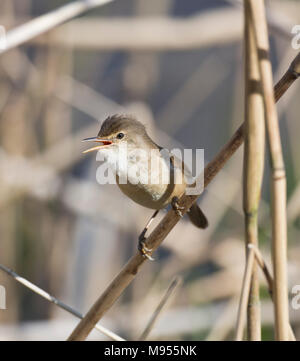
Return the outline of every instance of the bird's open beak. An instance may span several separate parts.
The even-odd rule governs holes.
[[[92,138],[88,138],[81,140],[84,142],[95,142],[100,143],[102,144],[88,149],[82,152],[82,153],[86,153],[98,150],[103,148],[112,144],[112,141],[107,139],[101,139],[97,137],[90,137]]]

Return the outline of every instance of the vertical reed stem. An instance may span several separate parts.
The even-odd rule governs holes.
[[[259,61],[259,69],[262,82],[262,86],[265,110],[266,126],[269,142],[272,177],[271,181],[272,197],[272,254],[274,273],[274,292],[275,314],[275,336],[277,340],[288,340],[289,329],[287,273],[287,233],[286,210],[286,179],[277,114],[275,104],[273,88],[272,70],[269,58],[269,44],[264,4],[263,0],[249,0],[258,55]]]
[[[258,60],[249,5],[249,0],[244,0],[245,27],[245,116],[244,139],[245,137],[244,158],[243,191],[243,205],[245,217],[245,237],[246,247],[250,244],[258,246],[258,224],[257,217],[261,193],[264,165],[265,128],[264,109],[264,105],[262,96]],[[261,340],[261,321],[259,297],[259,284],[257,263],[254,261],[248,302],[247,321],[247,332],[248,340],[256,341]]]

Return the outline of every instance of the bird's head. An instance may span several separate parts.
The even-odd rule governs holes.
[[[148,138],[144,125],[131,116],[125,115],[114,115],[107,118],[103,123],[97,136],[91,138],[87,138],[82,141],[87,142],[94,142],[99,144],[82,152],[86,153],[94,151],[111,149],[111,151],[116,151],[119,149],[120,145],[126,142],[128,147],[133,148],[138,148],[141,146],[143,139]]]

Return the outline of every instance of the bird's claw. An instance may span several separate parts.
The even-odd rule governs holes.
[[[138,248],[138,249],[142,256],[146,258],[151,261],[154,261],[154,259],[151,255],[152,249],[147,248],[145,244],[146,238],[144,237],[139,237]]]
[[[171,203],[172,208],[177,215],[181,217],[183,217],[183,215],[181,211],[182,210],[184,210],[184,207],[179,206],[178,201],[179,201],[178,197],[173,197]]]

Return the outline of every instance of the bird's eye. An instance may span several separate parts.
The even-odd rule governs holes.
[[[124,137],[124,133],[118,133],[117,136],[118,139],[122,139]]]

